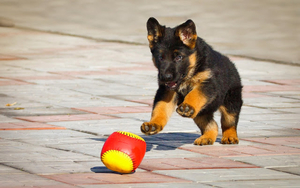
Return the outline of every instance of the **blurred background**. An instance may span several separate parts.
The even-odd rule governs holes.
[[[262,60],[270,60],[276,62],[294,64],[300,64],[300,57],[299,53],[300,45],[300,0],[200,0],[190,0],[186,1],[174,0],[127,0],[125,1],[109,0],[17,0],[0,0],[0,26],[13,26],[17,28],[36,30],[59,33],[66,35],[74,35],[104,41],[113,41],[147,45],[146,33],[146,22],[149,17],[155,17],[163,25],[173,27],[191,18],[196,23],[198,36],[204,39],[216,49],[226,54],[236,55],[255,58]]]

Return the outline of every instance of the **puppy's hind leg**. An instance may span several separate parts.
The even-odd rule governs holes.
[[[223,144],[238,144],[239,140],[237,134],[237,127],[239,119],[239,116],[241,109],[243,103],[241,93],[241,87],[235,89],[233,89],[228,92],[225,98],[224,103],[219,109],[221,113],[221,122],[222,132],[223,136],[221,142]]]
[[[194,144],[197,145],[212,145],[216,140],[218,133],[218,126],[214,119],[213,118],[213,114],[206,114],[208,115],[203,115],[199,116],[199,115],[194,118],[194,121],[200,129],[202,133],[202,136],[201,136],[194,141]]]

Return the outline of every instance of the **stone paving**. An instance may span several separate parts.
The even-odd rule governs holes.
[[[157,73],[151,61],[150,51],[146,45],[135,45],[112,42],[99,42],[90,39],[15,28],[0,27],[0,178],[0,188],[33,187],[45,188],[50,187],[72,188],[117,187],[252,187],[300,187],[300,67],[238,57],[230,56],[240,72],[244,86],[244,103],[238,128],[240,145],[220,145],[221,134],[213,146],[193,146],[193,141],[201,134],[191,119],[183,118],[175,113],[163,131],[159,134],[152,136],[144,136],[140,131],[140,124],[150,119],[152,101],[157,88],[156,77]],[[147,151],[144,159],[135,174],[121,175],[108,170],[100,161],[100,151],[109,134],[119,130],[131,132],[142,136],[147,141]],[[219,123],[220,116],[217,112],[216,119]]]

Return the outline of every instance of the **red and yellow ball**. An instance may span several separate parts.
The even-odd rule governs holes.
[[[146,143],[144,139],[139,136],[132,133],[121,131],[117,131],[110,135],[104,144],[101,153],[101,160],[106,167],[111,170],[121,173],[131,173],[135,171],[142,161],[146,151]]]

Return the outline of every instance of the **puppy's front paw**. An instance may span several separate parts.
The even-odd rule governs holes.
[[[142,132],[147,135],[152,135],[156,134],[162,130],[164,128],[160,125],[158,125],[154,123],[148,122],[146,122],[142,124],[141,129]]]
[[[180,104],[176,110],[178,114],[184,117],[192,117],[195,113],[195,109],[191,106],[189,104],[183,103],[181,104]]]

